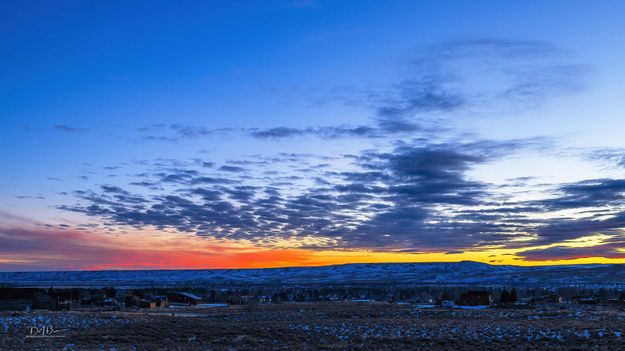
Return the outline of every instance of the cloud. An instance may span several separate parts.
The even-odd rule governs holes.
[[[324,127],[312,127],[300,128],[278,127],[266,129],[254,130],[250,132],[250,136],[260,139],[269,139],[290,138],[300,136],[314,136],[326,139],[332,139],[346,137],[353,137],[376,138],[380,137],[381,135],[377,129],[367,126],[359,126],[355,127],[347,126],[326,126]]]
[[[561,196],[548,199],[542,202],[535,202],[541,204],[550,210],[559,210],[573,208],[593,207],[602,206],[623,204],[625,201],[625,179],[594,179],[590,180],[586,180],[574,183],[564,184],[557,187],[557,191]]]
[[[624,202],[625,183],[618,179],[601,179],[546,186],[550,193],[539,200],[514,200],[502,195],[501,188],[508,186],[526,187],[526,179],[513,180],[514,184],[494,185],[471,178],[472,171],[521,151],[543,151],[553,146],[551,139],[541,138],[497,141],[455,137],[446,125],[454,119],[481,116],[504,116],[515,109],[529,108],[583,87],[583,77],[589,68],[571,61],[566,53],[551,44],[537,41],[487,39],[451,41],[423,48],[406,59],[399,76],[385,83],[362,89],[350,87],[333,90],[335,100],[369,109],[372,122],[358,125],[250,128],[211,128],[178,124],[157,124],[137,129],[143,139],[179,142],[218,135],[246,136],[261,140],[313,137],[324,139],[349,138],[375,139],[376,144],[393,145],[334,158],[284,153],[274,157],[256,155],[251,159],[230,160],[221,164],[200,159],[187,162],[176,160],[151,160],[139,165],[150,168],[129,184],[141,189],[133,192],[120,185],[107,185],[74,193],[78,203],[58,207],[101,219],[104,225],[129,226],[143,229],[149,227],[195,233],[202,237],[247,241],[270,247],[276,243],[313,248],[361,249],[421,252],[453,252],[486,246],[526,247],[530,245],[558,243],[600,232],[612,235],[623,225],[619,213]],[[569,217],[553,214],[564,210],[575,213]],[[335,162],[343,166],[338,170],[328,165]],[[273,167],[284,162],[288,167]],[[537,219],[536,213],[547,214]]]
[[[610,148],[606,149],[596,149],[585,153],[584,156],[585,158],[593,161],[597,161],[606,162],[612,167],[625,168],[625,149],[619,148]]]
[[[444,253],[447,255],[459,254],[463,254],[465,252],[463,251],[451,251]],[[493,256],[494,258],[494,255],[490,255]]]
[[[157,141],[177,143],[183,141],[219,135],[227,135],[233,133],[237,133],[242,131],[242,129],[228,128],[208,128],[204,126],[199,126],[180,124],[152,124],[135,129],[139,134],[139,139],[145,141]]]
[[[497,246],[515,248],[560,244],[598,233],[614,237],[625,227],[625,182],[621,179],[598,179],[545,186],[548,192],[541,200],[515,200],[501,195],[501,186],[472,179],[469,175],[476,168],[525,151],[541,152],[552,142],[544,137],[504,141],[478,140],[467,142],[430,143],[420,140],[396,143],[396,147],[388,151],[370,150],[334,158],[313,155],[289,153],[229,161],[207,168],[202,165],[203,161],[159,160],[140,163],[154,170],[137,175],[131,185],[145,189],[136,193],[119,185],[103,185],[96,189],[75,192],[78,203],[58,207],[100,219],[103,226],[126,226],[138,228],[172,229],[214,239],[243,240],[267,247],[278,245],[314,249],[363,249],[379,251],[422,252],[450,252]],[[317,166],[326,161],[352,163],[346,171]],[[522,178],[509,180],[516,186],[527,186]],[[557,213],[567,210],[568,217]],[[274,167],[283,163],[287,167]]]
[[[138,128],[137,131],[141,134],[140,139],[148,141],[157,141],[172,142],[176,143],[188,140],[219,135],[230,135],[249,136],[259,139],[273,139],[288,138],[304,136],[312,136],[327,139],[345,138],[349,137],[362,138],[374,138],[381,137],[380,130],[366,125],[360,126],[340,125],[296,128],[290,127],[254,128],[218,128],[212,129],[200,126],[195,126],[175,124],[169,125],[159,124]]]
[[[406,80],[399,82],[392,87],[395,92],[394,96],[390,94],[384,97],[380,97],[376,111],[381,123],[389,123],[419,114],[435,112],[453,112],[464,106],[466,102],[462,93],[446,86],[446,81],[440,77],[425,76],[418,79]]]
[[[625,251],[621,251],[621,249],[625,248],[625,240],[619,238],[619,240],[593,246],[578,247],[564,246],[558,246],[542,249],[527,250],[517,253],[517,255],[528,261],[569,260],[583,258],[599,258],[621,259],[625,258]]]
[[[551,186],[551,196],[538,200],[512,202],[486,210],[461,210],[458,215],[462,216],[467,215],[473,218],[495,221],[507,220],[517,224],[517,230],[526,232],[531,239],[507,244],[508,247],[523,247],[564,243],[596,234],[601,234],[615,237],[620,236],[625,228],[625,179],[609,179],[590,179],[572,183],[558,184]],[[543,213],[542,218],[537,218],[531,214]],[[566,211],[564,216],[561,211]]]
[[[207,237],[232,240],[246,240],[270,247],[276,242],[291,240],[294,246],[319,249],[327,248],[423,251],[452,251],[484,244],[501,243],[516,235],[514,226],[493,215],[486,223],[484,213],[463,213],[461,218],[455,212],[457,207],[480,206],[487,202],[490,195],[488,184],[468,179],[467,174],[473,167],[497,159],[507,153],[534,144],[528,141],[486,142],[402,145],[389,152],[368,151],[352,157],[354,170],[346,172],[329,172],[317,167],[304,167],[306,155],[289,154],[248,162],[241,160],[230,163],[248,165],[244,167],[229,165],[206,169],[169,168],[151,174],[161,183],[175,188],[167,191],[151,188],[153,193],[137,194],[116,186],[103,185],[98,191],[80,191],[75,194],[83,203],[59,208],[100,218],[110,225],[124,225],[139,228],[153,227],[160,229],[170,228]],[[258,175],[258,171],[267,168],[266,162],[288,162],[299,166],[301,174],[275,174],[269,180]],[[234,174],[238,179],[226,179],[217,175],[223,171]],[[134,184],[154,185],[154,181],[148,178]],[[325,182],[315,181],[321,176]]]
[[[534,245],[542,245],[556,243],[585,237],[592,234],[604,234],[612,236],[617,236],[622,234],[625,227],[625,212],[611,214],[606,211],[601,211],[600,218],[558,219],[558,218],[545,221],[536,231],[537,237],[532,243]]]
[[[371,122],[356,126],[344,125],[295,127],[279,126],[264,128],[211,128],[179,124],[156,124],[138,128],[141,140],[173,142],[177,143],[198,138],[220,135],[250,136],[257,139],[278,139],[311,136],[325,139],[348,138],[386,138],[396,136],[414,136],[415,131],[426,137],[448,131],[446,124],[455,119],[473,116],[501,116],[517,110],[535,107],[554,97],[580,90],[584,87],[584,78],[590,67],[571,61],[571,55],[549,43],[538,41],[518,41],[495,38],[449,41],[421,48],[405,59],[398,69],[401,74],[385,83],[367,88],[360,88],[344,85],[333,88],[326,100],[339,101],[352,106],[365,107],[372,111]]]
[[[580,64],[571,60],[572,55],[549,43],[538,41],[519,41],[496,38],[449,41],[421,48],[406,57],[404,64],[397,68],[401,73],[394,79],[370,88],[362,88],[342,85],[333,89],[324,100],[339,101],[351,106],[367,107],[374,112],[375,125],[382,130],[393,132],[398,130],[397,125],[421,126],[447,122],[459,118],[470,118],[475,115],[484,116],[502,116],[518,110],[535,107],[555,97],[581,90],[585,85],[585,77],[591,69],[588,65]]]
[[[89,131],[89,129],[85,128],[78,127],[61,124],[53,125],[53,129],[59,131],[70,133],[83,133]]]
[[[20,195],[15,197],[15,198],[20,199],[47,199],[44,196],[40,195]]]
[[[246,170],[246,168],[242,167],[228,165],[225,165],[220,167],[219,166],[219,170],[227,172],[239,173],[247,171]]]

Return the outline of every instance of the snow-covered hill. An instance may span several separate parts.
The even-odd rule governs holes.
[[[402,263],[352,264],[316,267],[301,267],[258,269],[184,270],[89,271],[39,272],[10,272],[0,273],[0,283],[24,286],[123,286],[128,287],[186,285],[207,285],[218,286],[264,284],[293,285],[324,284],[386,284],[481,284],[488,285],[511,284],[554,284],[558,285],[579,284],[625,284],[625,265],[575,265],[526,267],[518,266],[497,266],[468,261],[453,263]]]

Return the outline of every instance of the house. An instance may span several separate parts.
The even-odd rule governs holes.
[[[492,297],[488,291],[470,290],[460,294],[460,295],[456,302],[456,305],[461,306],[489,306],[492,302]]]
[[[169,301],[167,296],[163,295],[153,295],[150,297],[150,301],[152,301],[156,303],[156,307],[166,307],[169,305]]]
[[[105,298],[102,300],[98,300],[94,302],[94,305],[99,306],[115,306],[117,305],[117,301],[115,299],[111,298]]]
[[[171,302],[183,303],[193,305],[195,305],[202,302],[203,300],[202,298],[198,296],[191,293],[185,292],[176,292],[168,295],[168,300]]]
[[[49,294],[42,290],[36,289],[33,295],[33,302],[32,309],[38,309],[59,310],[59,305],[58,300],[56,297]]]
[[[443,307],[451,307],[455,306],[455,303],[452,295],[448,293],[445,292],[438,295],[436,299],[436,305],[439,305]]]
[[[455,302],[452,300],[441,300],[441,304],[439,304],[443,307],[453,307],[455,306]]]
[[[71,290],[67,289],[61,290],[51,288],[46,292],[50,295],[56,298],[58,302],[58,310],[67,310],[69,311],[71,307],[72,301],[77,301],[79,295],[73,289]]]
[[[260,303],[270,303],[271,301],[271,297],[269,296],[264,295],[260,295],[258,296],[257,297],[257,302]]]
[[[127,294],[124,299],[124,307],[129,308],[134,308],[132,307],[150,309],[154,308],[159,307],[158,302],[152,299],[144,299],[132,294]]]
[[[58,299],[42,290],[34,288],[0,288],[0,310],[23,310],[32,308],[33,309],[46,309],[55,310],[59,308]]]
[[[94,291],[90,291],[90,295],[92,303],[97,304],[95,303],[100,304],[109,297],[106,291],[98,290]],[[116,295],[112,295],[113,298]]]
[[[573,296],[573,300],[577,302],[579,304],[596,304],[597,302],[597,300],[592,296],[584,295],[580,295],[582,296]]]
[[[331,301],[340,301],[341,299],[341,297],[337,294],[333,293],[335,294],[327,294],[326,296],[326,300]]]
[[[357,303],[366,303],[375,302],[375,300],[371,299],[352,299],[349,301]]]
[[[84,289],[80,289],[78,299],[81,305],[90,305],[93,303],[93,299],[89,290]]]
[[[137,307],[141,304],[140,303],[141,299],[138,296],[130,294],[127,294],[124,298],[124,305],[126,308]]]
[[[129,295],[133,294],[132,293],[130,290],[126,289],[117,289],[114,297],[117,301],[124,301],[126,296]]]
[[[152,309],[157,307],[155,302],[154,301],[140,300],[138,306],[140,308]]]

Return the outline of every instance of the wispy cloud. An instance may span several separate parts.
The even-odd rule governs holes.
[[[625,258],[625,251],[621,251],[624,246],[625,248],[625,238],[619,238],[598,245],[578,247],[566,246],[555,246],[547,248],[528,250],[517,253],[517,255],[529,261],[542,261],[565,260],[594,257],[595,258],[599,257],[603,258],[620,259]]]
[[[73,126],[62,124],[58,124],[53,126],[53,129],[59,131],[70,133],[82,133],[87,132],[90,130],[88,128],[84,128]]]
[[[220,135],[249,136],[260,139],[278,139],[310,136],[325,139],[348,138],[388,138],[420,135],[424,137],[449,132],[445,124],[459,118],[469,119],[472,115],[485,116],[500,116],[539,105],[557,96],[580,90],[585,86],[584,77],[591,67],[571,61],[564,51],[548,43],[537,41],[516,41],[493,38],[451,41],[422,48],[405,59],[403,65],[397,68],[403,73],[394,81],[368,88],[353,87],[345,85],[334,87],[323,100],[340,101],[353,106],[368,108],[371,112],[370,123],[353,126],[347,125],[295,127],[291,126],[278,126],[266,128],[212,128],[179,124],[155,124],[139,128],[140,139],[148,141],[180,142],[193,139]]]
[[[398,69],[401,73],[397,79],[368,88],[356,87],[343,84],[332,89],[322,98],[316,98],[317,101],[340,101],[351,106],[368,107],[374,114],[374,123],[383,130],[393,131],[397,128],[386,129],[385,126],[408,125],[419,126],[424,124],[430,126],[435,122],[463,118],[467,119],[471,116],[500,116],[540,105],[555,97],[581,90],[585,85],[585,77],[592,67],[578,63],[571,59],[571,55],[549,43],[537,41],[518,41],[495,38],[449,41],[421,48],[406,57],[403,64]]]

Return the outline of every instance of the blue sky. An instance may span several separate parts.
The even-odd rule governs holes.
[[[625,6],[621,1],[284,1],[145,1],[31,1],[2,3],[0,16],[0,117],[4,125],[0,132],[0,210],[6,217],[1,227],[8,233],[15,226],[114,233],[159,230],[269,249],[284,247],[312,250],[362,250],[380,252],[440,252],[531,248],[534,259],[621,259],[622,222],[625,200],[620,180],[625,176],[625,117],[623,21]],[[9,270],[32,266],[13,263],[20,251],[4,251]],[[232,207],[232,214],[221,207],[199,214],[206,201]],[[579,240],[589,242],[586,256],[566,255],[567,247],[579,254]],[[170,203],[167,195],[188,199],[190,204]],[[551,227],[566,226],[566,235],[553,235]],[[290,206],[301,209],[299,214],[284,211]],[[210,183],[200,183],[200,177],[213,177]],[[268,206],[272,194],[281,199]],[[200,190],[214,193],[202,199]]]

